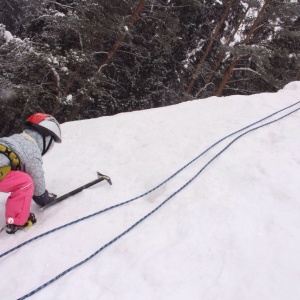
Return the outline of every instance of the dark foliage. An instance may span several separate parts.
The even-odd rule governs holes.
[[[203,98],[215,95],[230,67],[234,64],[228,80],[222,90],[222,95],[248,94],[277,91],[289,82],[300,79],[300,3],[289,0],[272,0],[262,14],[260,19],[256,20],[263,3],[256,0],[247,1],[179,0],[58,0],[49,1],[0,0],[1,11],[0,16],[0,88],[1,136],[20,131],[24,119],[33,112],[42,111],[55,115],[60,122],[78,119],[83,119],[175,104],[188,99]],[[192,80],[193,85],[187,96],[187,86]],[[256,28],[253,33],[249,33],[257,20]],[[9,31],[15,38],[9,37]]]

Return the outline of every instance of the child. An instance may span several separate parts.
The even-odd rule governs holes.
[[[36,218],[30,211],[31,200],[33,199],[38,205],[43,206],[55,200],[56,196],[46,191],[44,173],[42,165],[42,156],[50,150],[54,144],[54,142],[61,143],[61,133],[60,126],[56,119],[50,115],[42,113],[37,113],[30,116],[25,123],[24,130],[22,133],[13,135],[9,137],[0,138],[0,192],[11,193],[6,202],[6,210],[5,212],[6,224],[5,228],[7,233],[12,234],[36,222]]]

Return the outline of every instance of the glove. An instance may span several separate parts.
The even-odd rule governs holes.
[[[41,207],[46,205],[54,201],[57,197],[58,196],[52,193],[48,193],[47,189],[42,195],[38,196],[33,196],[33,200],[34,200],[36,204],[40,205]]]

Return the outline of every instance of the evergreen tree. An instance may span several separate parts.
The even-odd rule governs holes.
[[[41,111],[55,115],[59,121],[63,121],[110,115],[122,112],[170,105],[184,100],[218,95],[247,94],[278,90],[291,81],[300,79],[299,41],[300,25],[300,3],[292,0],[228,0],[224,1],[202,0],[44,0],[0,0],[0,65],[0,109],[3,116],[0,121],[0,135],[6,135],[20,130],[22,121],[32,112]]]

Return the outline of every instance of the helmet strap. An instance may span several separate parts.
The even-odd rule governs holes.
[[[46,138],[47,137],[43,136],[43,148],[42,157],[45,153],[46,154],[50,147],[53,141],[53,137],[51,135],[48,145],[46,145]]]

